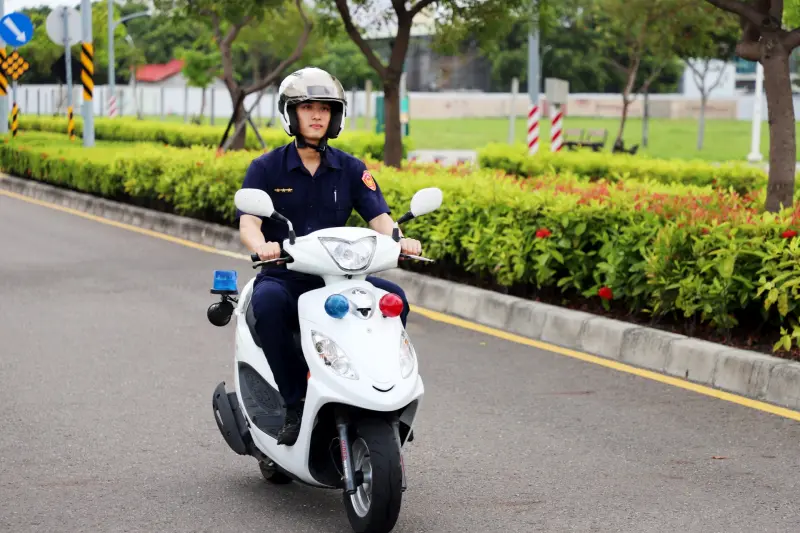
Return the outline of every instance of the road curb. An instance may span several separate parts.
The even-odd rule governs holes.
[[[523,299],[395,268],[379,275],[402,286],[410,303],[524,337],[579,351],[788,408],[800,408],[800,363],[752,351],[744,350],[596,315]],[[1,174],[0,188],[12,192],[227,251],[250,255],[241,243],[236,229],[120,203],[34,181]]]

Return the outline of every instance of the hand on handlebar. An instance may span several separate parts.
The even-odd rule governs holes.
[[[401,249],[401,253],[403,254],[419,256],[422,252],[422,246],[420,241],[413,239],[405,238],[401,238],[399,242]]]
[[[291,262],[291,258],[284,251],[279,243],[272,242],[268,242],[259,246],[256,253],[251,254],[251,261],[254,263],[253,268],[263,267],[268,264],[280,265],[284,264],[288,261]]]
[[[281,255],[281,244],[274,242],[266,242],[258,247],[255,251],[258,256],[259,260],[265,261],[279,258]]]
[[[422,248],[420,241],[414,239],[402,238],[399,242],[401,248],[401,252],[399,258],[401,260],[415,260],[427,262],[435,262],[432,260],[421,256]]]

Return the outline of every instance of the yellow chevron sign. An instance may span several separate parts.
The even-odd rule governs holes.
[[[10,77],[15,81],[21,77],[29,68],[28,62],[16,51],[15,51],[3,59],[0,65],[6,76]]]

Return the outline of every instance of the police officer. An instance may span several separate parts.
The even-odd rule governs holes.
[[[241,187],[263,189],[271,196],[276,210],[291,221],[298,237],[325,228],[345,225],[354,208],[373,230],[391,236],[394,222],[380,188],[363,162],[351,155],[327,145],[327,140],[338,137],[344,127],[346,112],[345,90],[337,79],[324,70],[309,67],[296,71],[285,78],[279,88],[278,109],[283,128],[295,141],[252,160]],[[264,352],[286,405],[285,422],[278,435],[277,444],[294,445],[299,434],[308,368],[301,354],[294,353],[293,331],[298,329],[297,301],[301,294],[325,286],[321,277],[292,272],[280,267],[267,267],[258,274],[253,288],[252,303],[256,321],[256,331],[262,341]],[[278,221],[245,214],[237,210],[241,241],[263,261],[280,257],[280,245],[288,236],[288,226]],[[405,328],[409,307],[404,291],[394,283],[370,276],[366,279],[377,287],[400,296],[404,304],[401,320]],[[421,245],[418,240],[400,238],[403,253],[421,255]]]

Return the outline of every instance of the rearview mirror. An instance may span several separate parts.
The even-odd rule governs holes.
[[[265,217],[271,217],[275,211],[273,203],[269,195],[264,190],[249,188],[239,189],[235,194],[234,201],[237,208],[244,213],[256,216]]]
[[[438,188],[433,187],[419,190],[412,198],[410,207],[410,211],[413,216],[418,217],[433,212],[441,206],[443,197],[442,191]]]

